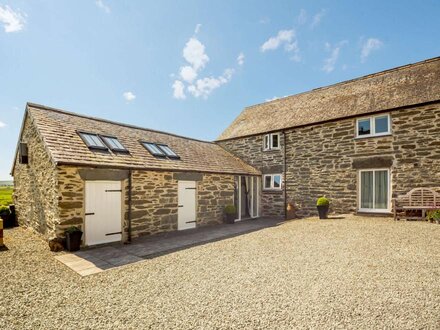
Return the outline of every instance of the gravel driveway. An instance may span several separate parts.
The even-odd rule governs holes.
[[[440,226],[423,222],[395,222],[390,219],[347,216],[343,219],[320,221],[315,219],[299,220],[240,236],[183,250],[149,260],[82,278],[54,259],[45,242],[29,231],[19,228],[5,231],[5,241],[10,251],[0,252],[1,299],[0,304],[0,329],[58,329],[68,327],[78,329],[103,329],[107,328],[140,329],[179,329],[268,328],[281,329],[304,328],[324,329],[335,328],[370,329],[375,328],[418,329],[440,329]]]

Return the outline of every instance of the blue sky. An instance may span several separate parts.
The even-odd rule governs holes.
[[[51,1],[0,1],[0,180],[8,179],[25,105],[29,101],[76,112],[208,140],[214,140],[246,106],[289,95],[401,65],[440,55],[440,0],[412,1],[196,1],[115,1],[111,0]]]

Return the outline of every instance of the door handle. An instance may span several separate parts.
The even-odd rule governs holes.
[[[85,213],[85,216],[90,215],[95,215],[95,213]]]

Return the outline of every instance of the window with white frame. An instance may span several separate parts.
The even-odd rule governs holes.
[[[369,212],[385,212],[390,210],[390,175],[388,169],[369,169],[359,171],[359,210]]]
[[[282,179],[282,175],[280,174],[265,174],[263,178],[263,188],[266,190],[281,190]]]
[[[369,137],[387,135],[391,133],[390,122],[390,117],[389,113],[384,115],[379,115],[370,117],[362,118],[357,119],[356,123],[356,137]]]
[[[275,150],[280,149],[280,133],[270,133],[272,134],[268,134],[264,135],[263,144],[263,150]]]

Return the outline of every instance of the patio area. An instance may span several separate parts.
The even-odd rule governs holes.
[[[124,245],[119,243],[100,247],[91,248],[72,253],[67,253],[55,256],[56,259],[80,275],[85,276],[95,274],[107,270],[148,259],[187,248],[244,234],[278,225],[282,221],[266,218],[239,221],[234,224],[224,224],[209,226],[193,229],[160,234],[150,237],[146,236],[135,239],[131,244]]]

